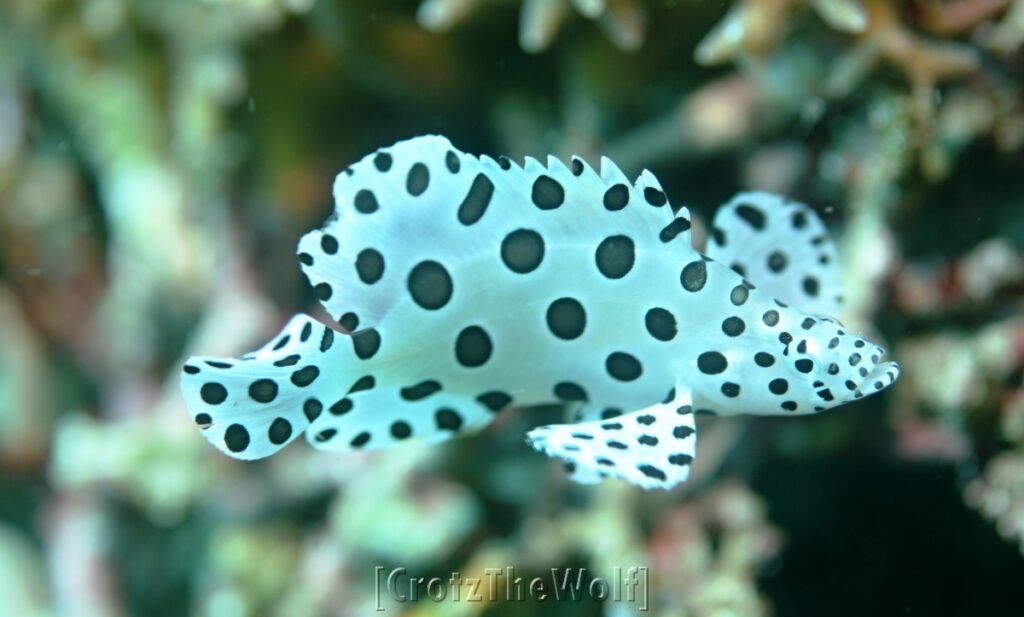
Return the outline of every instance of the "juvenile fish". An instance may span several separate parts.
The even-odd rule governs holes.
[[[692,248],[688,210],[673,211],[658,181],[646,170],[632,183],[605,157],[597,171],[575,156],[568,167],[551,156],[545,165],[529,157],[521,167],[508,159],[464,154],[440,136],[423,136],[375,152],[339,174],[334,184],[335,216],[300,240],[298,257],[318,299],[346,332],[339,332],[304,315],[296,315],[278,336],[254,353],[235,359],[192,357],[183,368],[182,389],[190,413],[210,443],[234,458],[257,459],[271,455],[303,433],[315,448],[334,451],[383,448],[410,439],[437,442],[488,423],[502,409],[563,402],[576,406],[578,422],[538,427],[527,436],[534,448],[566,460],[577,482],[615,476],[647,488],[669,488],[687,479],[696,444],[695,409],[727,414],[799,415],[820,412],[883,389],[898,379],[898,365],[882,361],[885,350],[846,330],[837,320],[840,272],[835,248],[817,214],[806,207],[766,193],[741,193],[717,212],[706,255]]]

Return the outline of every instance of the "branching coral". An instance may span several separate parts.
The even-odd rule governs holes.
[[[635,50],[643,43],[648,13],[644,0],[523,0],[520,12],[519,40],[522,50],[531,53],[538,53],[548,48],[573,9],[579,14],[596,22],[616,46],[625,51]],[[447,31],[471,15],[474,11],[483,10],[490,0],[423,0],[418,10],[418,19],[424,27],[440,32]]]

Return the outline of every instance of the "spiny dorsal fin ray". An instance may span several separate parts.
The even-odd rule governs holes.
[[[833,316],[839,314],[841,291],[841,275],[836,248],[826,228],[816,213],[805,205],[766,192],[745,192],[737,195],[717,211],[707,247],[708,256],[731,267],[771,296],[811,314]]]
[[[522,167],[506,158],[478,157],[460,152],[441,136],[426,136],[403,141],[368,156],[338,175],[334,187],[337,215],[320,230],[309,233],[300,240],[299,251],[304,271],[331,316],[358,329],[378,324],[400,298],[408,294],[407,285],[412,269],[424,261],[461,261],[496,252],[512,229],[538,227],[531,222],[543,220],[547,244],[599,241],[612,230],[640,241],[654,242],[673,219],[664,193],[651,173],[645,170],[632,185],[612,162],[603,158],[599,175],[577,157],[569,167],[551,156],[545,165],[528,157]],[[676,223],[674,240],[689,245],[689,234]]]

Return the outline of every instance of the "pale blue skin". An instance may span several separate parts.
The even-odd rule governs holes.
[[[742,194],[721,209],[707,259],[692,247],[686,220],[674,224],[675,237],[661,237],[674,218],[658,186],[647,171],[632,186],[609,160],[602,161],[600,175],[577,159],[571,170],[552,158],[545,167],[529,158],[524,168],[460,153],[443,137],[423,137],[394,145],[355,164],[335,181],[336,217],[301,240],[299,250],[305,271],[331,315],[350,327],[359,318],[355,340],[376,351],[362,359],[340,332],[329,346],[322,325],[298,315],[279,336],[253,356],[223,369],[192,358],[183,377],[183,390],[192,415],[201,417],[206,438],[232,456],[249,459],[270,455],[304,430],[314,447],[331,450],[383,447],[410,438],[436,441],[489,421],[508,398],[477,399],[483,393],[503,392],[517,408],[565,400],[560,383],[571,382],[586,391],[581,424],[544,427],[529,434],[532,445],[573,464],[577,481],[589,482],[611,475],[647,487],[669,488],[687,477],[695,446],[693,407],[723,413],[806,415],[884,388],[896,379],[899,367],[881,360],[884,351],[843,329],[834,319],[808,315],[835,314],[839,279],[835,251],[811,210],[766,194]],[[410,272],[425,259],[443,264],[453,289],[440,308],[421,306],[409,291]],[[513,271],[502,258],[502,244],[511,232],[525,228],[537,233],[544,241],[543,259],[527,273]],[[546,317],[549,305],[563,296],[579,300],[587,314],[583,333],[569,341],[554,335]],[[598,247],[609,235],[632,239],[634,261],[622,277],[611,278],[599,269]],[[456,353],[459,334],[470,325],[485,330],[491,347],[481,365],[463,366]],[[669,341],[657,339],[648,328],[645,316],[655,306],[672,312],[679,332]],[[463,200],[480,174],[492,188],[485,208],[464,220]],[[607,361],[617,351],[638,359],[642,373],[610,375]],[[628,206],[608,209],[606,193],[618,183],[628,187]],[[788,267],[774,272],[765,260],[775,249],[786,252]],[[440,390],[403,395],[401,390],[428,380],[440,383]],[[361,269],[368,248],[378,252],[384,268]],[[562,190],[537,196],[540,176],[551,178]],[[261,379],[275,382],[272,401],[251,385]],[[320,371],[310,385],[294,372],[310,364]],[[611,425],[600,421],[610,407],[629,414]],[[301,357],[294,365],[274,366],[292,354]],[[693,275],[703,267],[707,277],[701,286]],[[764,316],[769,310],[778,313],[778,322]],[[784,332],[793,338],[787,346],[779,337]],[[708,352],[728,360],[724,368]],[[746,282],[729,265],[746,272]],[[379,335],[379,346],[365,344]]]

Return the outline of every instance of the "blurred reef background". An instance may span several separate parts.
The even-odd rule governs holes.
[[[603,576],[615,566],[650,566],[652,615],[707,617],[785,615],[1011,615],[1024,608],[1024,0],[104,0],[4,0],[0,5],[0,614],[7,616],[374,615],[374,565],[401,565],[427,575],[513,565],[529,576],[557,566],[584,566]],[[298,237],[330,215],[333,174],[377,147],[423,133],[443,133],[467,153],[611,157],[631,176],[650,167],[676,206],[689,205],[698,223],[737,190],[760,187],[804,200],[820,211],[838,235],[847,271],[845,323],[883,343],[905,371],[894,388],[827,414],[805,418],[702,419],[696,475],[676,492],[650,494],[614,481],[589,488],[568,483],[558,463],[527,450],[525,430],[561,416],[558,409],[507,412],[485,431],[436,447],[330,457],[299,443],[270,460],[246,464],[223,457],[200,437],[178,394],[178,370],[189,353],[232,356],[260,346],[295,312],[320,313],[294,257]],[[427,603],[387,607],[411,615],[629,615],[628,607],[609,603]]]

